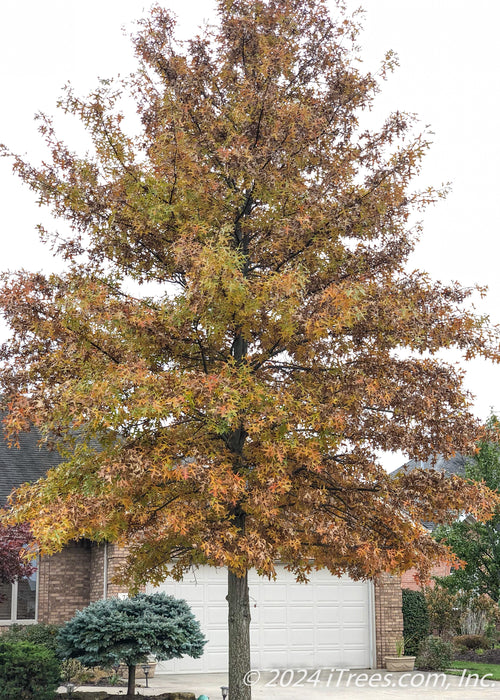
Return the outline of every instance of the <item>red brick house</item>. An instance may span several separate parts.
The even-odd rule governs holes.
[[[396,639],[402,635],[401,585],[398,578],[383,574],[374,581],[355,582],[347,577],[337,578],[324,571],[316,572],[308,585],[296,583],[288,572],[280,570],[276,581],[272,582],[251,575],[250,590],[252,609],[252,662],[255,668],[327,668],[338,667],[361,668],[383,666],[385,654],[394,653]],[[82,539],[66,547],[60,553],[40,559],[36,573],[31,580],[0,586],[3,600],[0,604],[0,626],[41,622],[62,623],[72,617],[75,611],[98,599],[127,593],[114,584],[112,579],[126,552],[112,544],[99,545]],[[161,664],[160,671],[219,671],[227,668],[227,641],[226,574],[217,568],[201,567],[189,573],[181,583],[169,581],[154,589],[148,586],[147,591],[162,590],[187,600],[200,621],[209,641],[202,660],[185,659]],[[4,505],[11,490],[23,482],[37,480],[60,461],[58,455],[38,446],[38,434],[34,431],[20,435],[20,448],[10,448],[0,439],[0,505]]]

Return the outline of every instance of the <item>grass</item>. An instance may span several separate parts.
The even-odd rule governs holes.
[[[468,674],[475,673],[473,674],[478,674],[479,678],[483,677],[488,674],[488,678],[491,680],[495,680],[500,681],[500,665],[475,662],[457,661],[452,662],[452,667],[456,672],[448,671],[454,675],[462,675],[463,669],[466,669]]]

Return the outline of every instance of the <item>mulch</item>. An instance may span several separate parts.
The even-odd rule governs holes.
[[[75,691],[71,696],[66,693],[62,693],[57,696],[58,700],[61,699],[71,698],[71,700],[116,700],[120,698],[123,700],[151,700],[195,700],[196,696],[192,693],[186,692],[170,692],[158,695],[151,696],[141,695],[137,695],[132,696],[128,695],[123,695],[109,694],[103,691]]]
[[[500,664],[500,649],[491,649],[489,650],[485,650],[479,654],[474,650],[469,650],[458,653],[455,654],[454,658],[458,661],[464,661],[491,664]]]

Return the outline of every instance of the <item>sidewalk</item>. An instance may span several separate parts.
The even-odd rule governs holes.
[[[472,700],[476,698],[495,700],[500,697],[500,683],[467,675],[463,677],[414,671],[410,673],[391,673],[384,670],[378,670],[331,672],[328,668],[316,672],[310,671],[252,672],[252,700],[302,700],[327,698],[348,700],[400,699],[402,695],[423,700]],[[227,674],[185,674],[179,675],[161,674],[149,680],[149,688],[145,688],[145,680],[139,680],[137,684],[137,695],[155,695],[176,691],[193,692],[197,698],[204,694],[212,700],[222,700],[221,686],[227,685]],[[104,688],[89,687],[79,687],[78,690],[104,690],[111,694],[124,695],[124,687]]]

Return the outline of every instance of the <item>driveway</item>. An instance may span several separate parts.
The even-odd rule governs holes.
[[[310,671],[252,672],[249,682],[252,686],[252,700],[270,699],[283,700],[336,699],[369,700],[407,697],[424,700],[472,700],[476,698],[496,700],[500,695],[500,682],[494,682],[486,678],[481,679],[466,674],[462,677],[433,673],[414,672],[410,673],[391,673],[384,670],[332,671],[328,668],[316,672]],[[161,674],[150,680],[148,690],[143,689],[145,681],[139,680],[137,693],[151,695],[174,691],[185,691],[194,692],[197,698],[203,694],[214,700],[222,700],[221,687],[227,684],[227,674]],[[123,688],[106,689],[109,693],[123,694]]]

